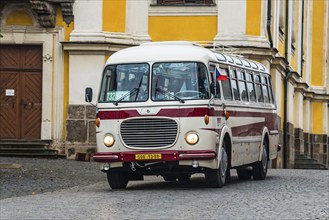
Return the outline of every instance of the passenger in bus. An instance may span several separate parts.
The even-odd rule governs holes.
[[[175,93],[179,92],[181,87],[178,79],[173,79],[171,83],[169,84],[168,89],[170,92],[174,92]]]
[[[136,79],[134,78],[133,78],[129,80],[129,87],[132,89],[138,87],[138,84]]]
[[[197,73],[199,74],[191,74],[191,78],[190,83],[186,84],[189,85],[187,89],[190,90],[197,91],[203,94],[207,93],[206,92],[205,84],[206,80],[206,76],[200,72]]]
[[[121,80],[120,81],[118,84],[118,91],[126,91],[129,87],[129,81],[125,78]]]

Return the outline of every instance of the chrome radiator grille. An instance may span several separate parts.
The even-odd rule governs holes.
[[[172,145],[175,141],[177,136],[178,128],[177,122],[171,119],[161,118],[144,118],[140,119],[130,119],[123,122],[120,129],[122,139],[128,147],[143,148],[157,148],[164,147]]]

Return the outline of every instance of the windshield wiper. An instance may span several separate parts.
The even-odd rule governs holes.
[[[177,100],[182,103],[185,103],[185,101],[174,94],[171,93],[167,91],[163,90],[159,88],[156,88],[156,91],[160,92],[173,98],[176,100]]]
[[[140,88],[138,87],[136,87],[132,89],[120,98],[112,103],[117,106],[118,104],[118,102],[120,102],[129,96],[134,94],[138,91],[139,91]]]

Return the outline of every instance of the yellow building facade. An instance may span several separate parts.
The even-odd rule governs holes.
[[[31,138],[43,140],[51,140],[52,147],[66,153],[70,159],[80,152],[92,152],[95,146],[94,107],[85,104],[84,91],[86,87],[91,87],[94,91],[98,90],[102,69],[107,58],[116,51],[150,41],[170,41],[175,40],[193,41],[208,47],[215,45],[222,50],[234,48],[235,53],[262,63],[270,70],[273,81],[281,129],[281,141],[282,149],[277,160],[272,163],[273,167],[295,168],[298,160],[301,156],[312,158],[328,167],[329,99],[329,2],[325,0],[302,1],[248,0],[235,1],[213,0],[142,0],[138,1],[118,0],[109,1],[105,0],[95,1],[69,0],[56,1],[50,0],[42,1],[31,0],[27,1],[1,1],[0,6],[1,29],[0,49],[8,54],[12,51],[28,51],[23,45],[40,46],[41,61],[39,71],[41,75],[39,88],[41,108],[39,112],[40,123],[36,125],[36,133],[29,136],[18,128],[13,128],[13,134],[3,132],[11,125],[4,125],[1,129],[0,141],[10,139],[25,140]],[[19,65],[10,67],[0,59],[0,70],[4,81],[8,68],[17,71],[21,69],[28,72],[29,68]],[[0,93],[10,88],[0,81]],[[17,89],[24,92],[17,82]],[[93,96],[96,101],[97,94]]]

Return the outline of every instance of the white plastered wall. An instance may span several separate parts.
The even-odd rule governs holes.
[[[311,109],[311,103],[309,99],[305,99],[303,103],[303,131],[306,133],[310,133],[311,131],[311,116],[312,118]]]
[[[100,81],[102,74],[103,66],[104,68],[105,57],[104,53],[98,53],[90,51],[86,52],[70,52],[69,58],[70,62],[69,69],[69,104],[76,105],[86,105],[85,98],[85,88],[89,87],[93,89],[93,98],[92,103],[96,103],[97,98],[98,94]]]
[[[4,36],[1,39],[1,44],[24,45],[42,45],[42,54],[43,58],[42,71],[42,98],[41,133],[41,139],[46,140],[52,139],[54,144],[62,141],[63,104],[62,106],[63,90],[63,77],[62,50],[59,42],[63,40],[63,28],[55,28],[47,31],[39,26],[35,17],[28,7],[18,6],[20,8],[26,10],[27,13],[31,15],[33,22],[33,26],[6,26],[5,22],[7,16],[15,9],[15,5],[11,5],[4,9],[1,18],[1,34]]]
[[[146,42],[151,40],[150,36],[148,34],[148,19],[149,2],[145,0],[146,1],[126,1],[126,33],[131,34],[134,41],[135,42],[140,42],[138,43]]]
[[[294,85],[292,85],[289,81],[287,84],[287,122],[294,124],[293,123],[293,115],[295,106],[293,105],[294,101]],[[295,128],[295,125],[294,126]]]
[[[281,87],[283,84],[282,79],[282,75],[279,70],[275,69],[277,68],[272,68],[271,71],[271,73],[273,85],[274,94],[277,108],[277,113],[281,118],[282,121],[283,119],[283,112],[281,112],[281,103],[282,91]]]
[[[265,47],[269,47],[268,40],[266,36],[266,25],[267,9],[267,5],[263,0],[261,3],[261,9],[260,36],[246,35],[246,24],[247,2],[246,0],[234,1],[225,1],[217,0],[216,2],[218,11],[217,34],[213,40],[224,45],[230,46]]]
[[[218,33],[216,37],[214,38],[219,40],[224,37],[228,37],[228,36],[232,38],[232,40],[237,39],[235,38],[241,39],[241,37],[245,35],[246,25],[246,0],[242,0],[240,1],[217,1],[218,13]],[[234,13],[232,12],[232,8],[234,8]],[[240,16],[235,16],[238,15]]]
[[[90,43],[105,42],[105,37],[102,29],[103,23],[103,1],[75,1],[73,8],[75,18],[74,19],[74,30],[70,35],[70,42],[81,42],[72,50],[68,49],[69,53],[69,105],[86,105],[85,98],[85,88],[90,86],[93,90],[93,103],[96,102],[100,80],[105,61],[105,51],[99,52],[96,50],[102,48],[93,49],[85,48],[85,45]]]
[[[70,41],[104,41],[104,35],[102,32],[102,17],[103,2],[102,0],[82,1],[75,1],[73,6],[74,22],[74,30],[70,36]]]
[[[303,110],[303,95],[300,91],[296,91],[294,94],[294,105],[293,113],[294,111],[293,118],[293,123],[295,128],[298,128],[303,129],[303,115],[304,117]]]

